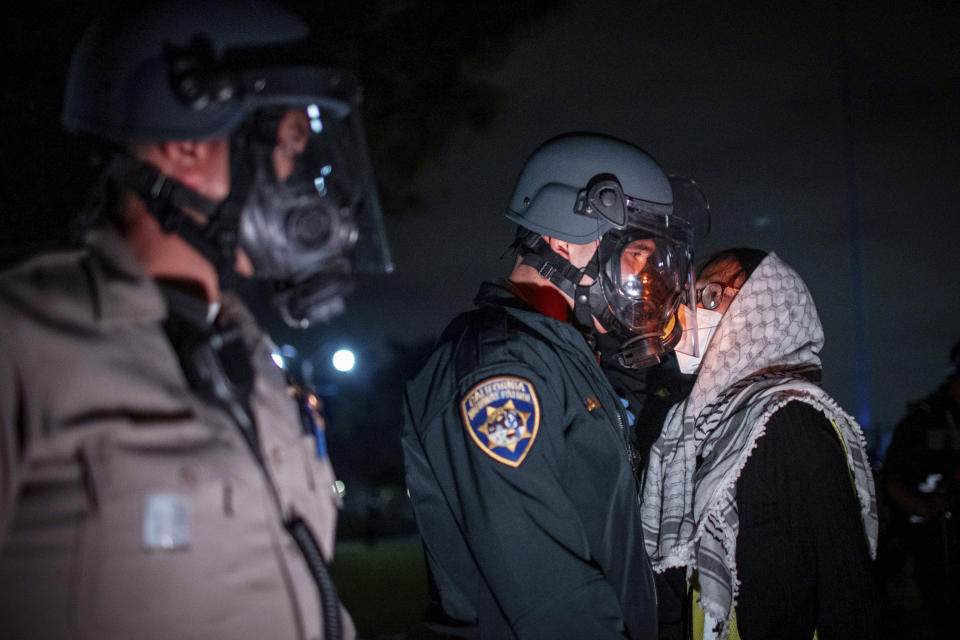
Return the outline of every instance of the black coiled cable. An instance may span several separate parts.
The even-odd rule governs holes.
[[[304,521],[298,517],[284,523],[286,529],[296,541],[304,557],[317,586],[320,600],[320,607],[323,618],[324,640],[340,640],[342,631],[339,600],[335,584],[316,540]]]

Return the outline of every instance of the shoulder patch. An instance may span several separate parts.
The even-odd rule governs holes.
[[[529,452],[538,433],[540,416],[539,402],[532,383],[522,378],[511,376],[498,376],[483,380],[472,388],[459,403],[465,426],[472,439],[482,451],[497,461],[512,467],[518,467]]]

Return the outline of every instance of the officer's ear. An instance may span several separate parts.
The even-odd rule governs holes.
[[[548,236],[543,236],[544,239],[553,251],[563,258],[569,261],[571,256],[570,251],[569,242]]]
[[[587,265],[595,254],[597,249],[597,241],[585,244],[579,244],[570,242],[547,236],[543,236],[544,239],[555,253],[575,267],[581,269]]]
[[[202,141],[186,140],[131,144],[129,148],[131,155],[154,166],[166,175],[194,190],[201,195],[216,201],[222,200],[228,195],[230,186],[229,167],[229,143],[226,138]]]

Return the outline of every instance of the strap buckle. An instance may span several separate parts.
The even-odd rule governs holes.
[[[545,279],[550,279],[557,272],[557,268],[553,265],[547,262],[545,262],[539,267],[538,271],[539,275]]]

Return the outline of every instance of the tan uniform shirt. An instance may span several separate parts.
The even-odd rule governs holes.
[[[296,543],[283,528],[282,518],[297,514],[309,524],[328,561],[332,559],[338,502],[330,460],[318,457],[313,436],[303,434],[296,404],[288,396],[284,374],[271,361],[269,343],[238,300],[225,296],[223,312],[241,319],[256,374],[251,401],[266,465],[266,475],[226,413],[192,395],[162,325],[167,305],[154,282],[114,231],[92,232],[86,252],[46,255],[0,277],[0,622],[5,636],[21,638],[321,638],[319,595]],[[350,617],[343,611],[344,638],[356,635]]]

